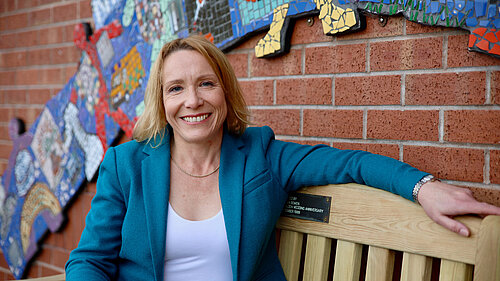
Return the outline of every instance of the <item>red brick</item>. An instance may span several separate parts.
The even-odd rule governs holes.
[[[65,32],[67,28],[67,26],[60,26],[58,27],[53,27],[39,30],[37,38],[37,45],[41,45],[56,44],[66,42],[72,42],[72,37],[68,39],[65,38]],[[71,25],[71,30],[73,30],[74,26],[74,24]]]
[[[61,0],[38,0],[39,4],[40,5],[44,5],[53,3],[57,2],[61,2]]]
[[[9,129],[7,124],[3,124],[5,125],[0,125],[0,140],[10,140]],[[0,266],[1,268],[1,264]]]
[[[462,72],[460,73],[418,74],[408,74],[406,77],[406,93],[405,102],[409,105],[413,104],[424,105],[479,105],[485,103],[486,77],[486,72]]]
[[[439,178],[451,180],[478,182],[483,182],[484,153],[483,150],[475,149],[450,148],[440,147],[405,146],[403,146],[403,158],[405,162],[423,171],[429,172]]]
[[[401,94],[401,77],[398,75],[388,75],[384,76],[349,77],[341,77],[335,78],[335,105],[383,105],[400,104]]]
[[[26,277],[29,278],[34,278],[41,277],[41,271],[40,264],[36,262],[34,263],[33,263],[27,267],[27,273],[25,273]]]
[[[325,142],[318,141],[306,140],[301,140],[303,141],[297,140],[292,140],[282,139],[280,140],[291,142],[293,142],[304,145],[308,145],[313,146],[321,144],[327,145],[331,145],[329,143]]]
[[[82,211],[81,213],[84,224],[85,226],[85,221],[86,217],[89,212],[91,208],[91,202],[95,194],[94,193],[84,192],[80,195],[82,201],[81,204]]]
[[[456,67],[479,66],[487,66],[500,65],[500,60],[488,55],[476,52],[472,52],[468,51],[468,47],[469,35],[450,35],[448,38],[448,52],[447,61],[448,67]]]
[[[15,76],[15,80],[13,80],[12,80],[10,84],[13,84],[14,81],[16,85],[30,85],[37,84],[39,81],[38,75],[40,71],[41,70],[28,69],[26,70],[18,70]]]
[[[28,14],[26,13],[21,13],[17,14],[8,16],[0,17],[0,31],[11,31],[15,29],[17,29],[24,28],[28,26]]]
[[[290,41],[291,45],[312,43],[321,42],[328,42],[333,40],[333,36],[328,36],[324,34],[321,21],[319,19],[317,15],[313,17],[307,17],[296,20],[292,33]],[[312,19],[312,23],[311,27],[308,21],[310,19]]]
[[[0,68],[8,68],[15,67],[26,66],[27,64],[26,52],[22,51],[20,52],[12,52],[0,54]]]
[[[309,74],[326,73],[339,73],[360,72],[364,72],[365,70],[366,44],[357,44],[355,45],[341,45],[329,47],[311,47],[305,49],[305,73]]]
[[[92,18],[92,11],[91,0],[86,0],[79,2],[79,18],[82,19],[88,18]]]
[[[398,36],[403,35],[403,22],[404,18],[400,17],[386,17],[387,21],[386,26],[381,26],[379,23],[379,16],[367,16],[366,19],[366,27],[364,30],[351,33],[338,35],[337,39],[340,40],[365,39],[366,38],[380,38],[392,36]]]
[[[64,234],[63,234],[67,227],[65,225],[61,232],[49,233],[47,239],[45,239],[44,244],[60,248],[64,247]]]
[[[65,83],[69,80],[64,78],[67,74],[68,76],[69,77],[75,74],[73,73],[75,72],[68,73],[66,72],[66,68],[61,69],[59,68],[52,68],[54,69],[49,69],[37,70],[38,72],[38,80],[34,83],[39,85],[54,84],[63,84]]]
[[[51,248],[43,247],[42,247],[40,251],[37,253],[36,260],[39,261],[50,264],[51,262],[52,250]]]
[[[0,268],[4,268],[8,269],[9,267],[4,255],[3,251],[0,251]]]
[[[72,3],[67,5],[57,6],[53,7],[53,22],[61,22],[66,21],[73,20],[78,18],[77,13],[78,3]]]
[[[27,51],[27,59],[28,63],[32,66],[37,65],[46,65],[51,64],[52,56],[52,49],[40,49],[38,50],[33,50]]]
[[[17,46],[17,33],[13,33],[11,34],[4,34],[0,35],[0,49],[5,50],[5,49],[14,48]]]
[[[1,2],[3,2],[3,8],[5,12],[8,11],[15,11],[17,9],[17,5],[16,5],[18,1],[14,0],[2,0],[4,1],[0,1]]]
[[[85,218],[82,213],[82,199],[78,196],[67,212],[68,221],[66,226],[64,229],[64,249],[71,251],[72,250],[77,247],[82,232],[84,228],[84,220]]]
[[[239,83],[241,87],[246,101],[248,105],[273,105],[273,80],[255,80],[253,81],[243,81]]]
[[[276,134],[281,135],[300,135],[300,110],[285,109],[265,110],[259,110],[255,109],[257,110],[252,110],[252,122],[256,125],[261,126],[265,125],[269,126],[273,129]]]
[[[496,189],[492,189],[475,187],[466,187],[468,188],[473,192],[473,196],[476,200],[494,205],[500,207],[500,190]]]
[[[10,71],[0,71],[0,85],[12,85],[15,81],[17,74],[16,76],[16,72]]]
[[[52,64],[58,64],[75,63],[79,61],[81,54],[81,53],[80,49],[79,49],[74,46],[68,46],[70,47],[66,47],[52,48],[51,51]]]
[[[25,104],[27,103],[26,92],[23,90],[13,90],[9,91],[5,91],[2,93],[4,100],[3,99],[4,104]]]
[[[71,252],[67,251],[68,250],[54,248],[53,250],[52,248],[52,257],[51,264],[55,266],[63,269],[66,262],[69,258],[69,253]]]
[[[491,75],[491,102],[494,104],[500,104],[500,71],[493,71]]]
[[[406,20],[406,34],[411,34],[432,33],[443,33],[443,32],[455,30],[456,29],[437,26],[431,26]]]
[[[42,109],[36,108],[15,108],[14,111],[15,116],[21,119],[26,123],[26,128],[30,127],[28,125],[34,122],[36,119],[40,114]]]
[[[63,273],[64,273],[64,269],[56,270],[53,269],[42,265],[41,267],[40,276],[41,277],[45,277],[49,276],[56,275]]]
[[[304,110],[303,125],[303,134],[306,136],[332,137],[345,138],[362,138],[363,128],[363,112],[360,110],[318,110]]]
[[[438,141],[438,126],[439,120],[438,111],[416,110],[408,110],[404,111],[396,110],[369,110],[367,118],[367,137],[375,139],[385,139],[414,140]]]
[[[16,47],[29,47],[36,46],[37,44],[37,38],[43,35],[39,35],[37,31],[25,31],[27,32],[22,32],[17,34],[16,39]]]
[[[276,104],[299,104],[303,105],[308,104],[332,104],[332,78],[298,78],[296,79],[281,79],[276,81]]]
[[[241,54],[237,53],[239,54],[228,54],[226,55],[232,66],[236,76],[239,77],[248,77],[248,54]]]
[[[370,65],[371,71],[397,70],[416,69],[438,68],[442,67],[442,50],[443,38],[419,38],[421,39],[395,40],[383,42],[375,42],[370,44]]]
[[[333,147],[341,149],[357,150],[361,150],[376,154],[382,155],[393,158],[399,161],[399,146],[395,144],[382,144],[362,143],[333,143]]]
[[[6,171],[8,164],[8,159],[0,159],[0,174],[2,174]]]
[[[21,1],[17,1],[17,9],[26,9],[36,7],[38,3],[37,2],[39,1],[35,0],[23,0]]]
[[[74,42],[74,30],[76,25],[74,24],[71,24],[64,26],[63,39],[66,42]]]
[[[86,191],[91,194],[94,195],[95,195],[96,191],[96,183],[94,182],[89,182],[91,183],[87,183],[87,186]]]
[[[78,65],[76,63],[72,65],[74,66],[68,66],[63,69],[61,69],[62,73],[62,80],[58,80],[61,81],[58,83],[62,84],[66,84],[69,79],[73,77],[76,73],[78,69]]]
[[[252,77],[261,76],[291,75],[296,75],[301,74],[301,50],[290,50],[289,53],[278,57],[270,58],[257,58],[254,56],[251,57],[251,68],[250,72]]]
[[[39,10],[31,12],[30,17],[30,22],[32,26],[47,24],[52,23],[51,16],[51,9],[49,8],[47,9]]]
[[[490,153],[490,173],[489,178],[490,176],[490,182],[496,184],[500,184],[500,150],[491,150]]]
[[[12,151],[13,145],[11,144],[0,144],[0,158],[7,159],[8,159]]]
[[[53,96],[50,91],[51,90],[45,89],[39,89],[35,90],[31,90],[26,92],[27,99],[27,103],[32,104],[38,104],[43,105],[47,103],[52,97]]]
[[[494,144],[498,145],[500,142],[500,110],[464,110],[458,111],[445,111],[444,122],[444,140],[454,142],[464,142],[479,143]]]
[[[14,109],[12,108],[5,107],[1,107],[0,110],[0,122],[3,122],[8,123],[14,116]]]
[[[266,35],[267,31],[263,32],[261,32],[254,35],[242,41],[238,44],[233,47],[238,50],[242,50],[249,49],[254,50],[255,46],[256,46],[258,41],[260,40]]]

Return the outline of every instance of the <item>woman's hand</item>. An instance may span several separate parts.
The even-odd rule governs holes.
[[[437,181],[426,183],[422,186],[418,194],[418,200],[421,205],[428,216],[437,223],[450,230],[464,236],[470,236],[470,231],[466,226],[452,217],[467,214],[490,215],[500,215],[500,208],[493,205],[475,200],[472,195],[472,191],[466,188],[462,188]]]

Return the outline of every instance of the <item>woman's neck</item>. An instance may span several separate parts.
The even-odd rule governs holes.
[[[171,156],[176,163],[184,170],[194,174],[204,174],[219,166],[222,138],[218,140],[201,143],[188,143],[180,141],[175,141],[175,134],[171,140]]]

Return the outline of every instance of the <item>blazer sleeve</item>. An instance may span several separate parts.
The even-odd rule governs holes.
[[[277,175],[287,192],[306,186],[347,183],[353,182],[379,188],[399,195],[409,200],[413,200],[412,191],[415,184],[423,177],[428,174],[400,161],[384,156],[357,150],[342,150],[323,145],[311,146],[275,140],[274,134],[270,128],[264,128],[262,135],[267,160],[270,164],[273,174]]]
[[[110,280],[115,278],[117,271],[117,259],[121,246],[121,228],[126,208],[123,193],[117,176],[116,153],[114,148],[109,148],[100,167],[96,193],[91,203],[91,209],[86,218],[86,225],[77,248],[72,251],[65,267],[66,273],[66,280]]]

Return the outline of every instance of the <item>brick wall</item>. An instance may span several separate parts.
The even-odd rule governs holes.
[[[253,55],[253,47],[264,34],[253,36],[228,54],[242,85],[257,125],[271,125],[280,139],[309,144],[325,143],[343,149],[361,149],[402,160],[457,185],[470,187],[478,198],[500,205],[500,60],[481,54],[468,52],[466,48],[468,40],[467,33],[456,29],[433,28],[409,22],[401,17],[390,17],[385,27],[380,26],[376,17],[368,17],[366,31],[331,38],[322,34],[320,21],[314,17],[312,26],[306,19],[297,20],[291,40],[292,46],[289,54],[275,59],[256,59]],[[12,145],[8,135],[8,123],[11,118],[18,117],[26,121],[28,128],[42,110],[45,103],[58,92],[75,72],[80,55],[72,40],[73,28],[76,23],[91,20],[90,0],[1,0],[0,5],[0,173],[5,170]],[[77,245],[92,198],[95,193],[95,182],[82,186],[82,191],[66,213],[68,220],[60,232],[48,234],[28,271],[28,278],[61,273],[71,250]],[[13,279],[4,258],[0,254],[0,280]]]

